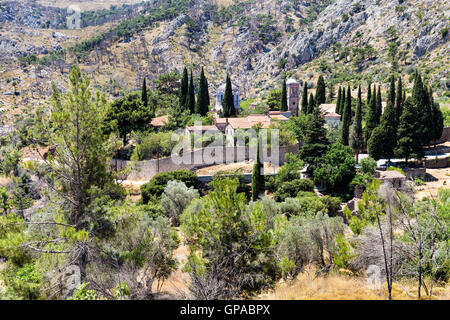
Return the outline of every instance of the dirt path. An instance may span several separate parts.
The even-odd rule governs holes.
[[[226,164],[219,164],[206,167],[196,170],[196,174],[199,176],[207,176],[214,175],[214,173],[221,171],[240,171],[243,173],[252,173],[253,169],[254,161],[247,161],[243,162]],[[278,167],[272,167],[270,163],[265,163],[264,168],[265,172],[270,173],[275,173],[278,171]]]
[[[437,197],[440,188],[450,188],[450,168],[445,168],[441,169],[426,169],[427,174],[434,178],[438,180],[427,182],[424,186],[420,186],[416,187],[416,196],[418,199],[422,199],[426,197],[430,198],[433,197]]]

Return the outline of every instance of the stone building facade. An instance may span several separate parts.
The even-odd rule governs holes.
[[[292,78],[287,80],[286,85],[287,96],[288,108],[292,115],[296,115],[299,113],[300,97],[300,86],[299,82]]]

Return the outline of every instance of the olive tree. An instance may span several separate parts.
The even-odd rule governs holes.
[[[192,200],[199,197],[198,191],[192,187],[188,188],[184,182],[180,181],[173,180],[169,181],[161,197],[161,204],[165,212],[167,217],[171,220],[172,225],[179,226],[179,218],[182,213]]]

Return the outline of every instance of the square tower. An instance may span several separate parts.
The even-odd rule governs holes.
[[[300,84],[296,80],[291,78],[286,83],[288,109],[294,117],[298,114],[300,101]]]

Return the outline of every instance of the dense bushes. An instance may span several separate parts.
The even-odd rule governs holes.
[[[295,197],[299,191],[307,191],[311,192],[314,191],[314,182],[309,179],[296,179],[294,180],[285,182],[280,185],[274,195],[275,200],[279,202],[283,201],[289,197]]]
[[[155,158],[159,158],[172,155],[171,153],[177,142],[171,140],[172,134],[171,130],[170,132],[165,132],[151,133],[139,137],[135,148],[132,155],[131,160],[138,161],[147,160]]]
[[[281,186],[284,182],[291,181],[296,179],[300,179],[300,170],[304,167],[304,162],[299,159],[298,155],[290,154],[290,153],[285,156],[286,161],[284,165],[280,168],[276,176],[275,180],[275,184],[277,188]]]
[[[179,218],[183,211],[189,204],[194,198],[199,198],[199,192],[192,187],[188,188],[184,182],[178,181],[169,181],[162,195],[161,200],[161,205],[165,211],[166,215],[171,221],[172,225],[177,226],[179,225]]]
[[[321,269],[328,270],[334,263],[334,257],[339,252],[334,238],[345,231],[345,225],[340,217],[330,218],[322,213],[315,216],[305,217],[300,216],[292,218],[281,233],[277,250],[279,260],[283,262],[283,273],[284,277],[294,279],[303,269],[305,265],[315,262]],[[292,263],[285,263],[288,261]]]
[[[245,192],[249,189],[248,188],[245,181],[245,177],[243,173],[241,171],[235,170],[237,171],[219,171],[213,174],[211,186],[213,186],[215,181],[223,181],[226,179],[237,179],[239,183],[237,189],[237,193]]]
[[[186,267],[191,279],[190,284],[190,290],[195,299],[231,299],[245,294],[249,295],[274,284],[278,280],[279,274],[273,245],[275,241],[276,233],[271,229],[274,225],[270,215],[266,215],[259,202],[248,207],[244,193],[237,193],[238,181],[227,179],[213,181],[213,190],[209,195],[198,200],[194,200],[181,216],[181,228],[190,244],[190,253]]]
[[[328,148],[327,152],[323,157],[320,165],[314,171],[314,180],[317,184],[321,184],[326,188],[328,192],[342,194],[349,192],[349,186],[356,173],[355,166],[355,160],[352,149],[339,143],[336,143]]]
[[[163,172],[159,173],[152,178],[149,182],[141,186],[142,202],[143,204],[147,204],[152,200],[159,199],[163,193],[169,181],[174,180],[181,181],[185,183],[187,187],[192,187],[195,189],[199,189],[200,183],[197,176],[194,172],[187,170],[175,170],[177,171]]]
[[[369,157],[361,160],[360,165],[361,166],[360,171],[364,174],[368,174],[373,175],[375,172],[377,167],[377,163],[373,158]]]

